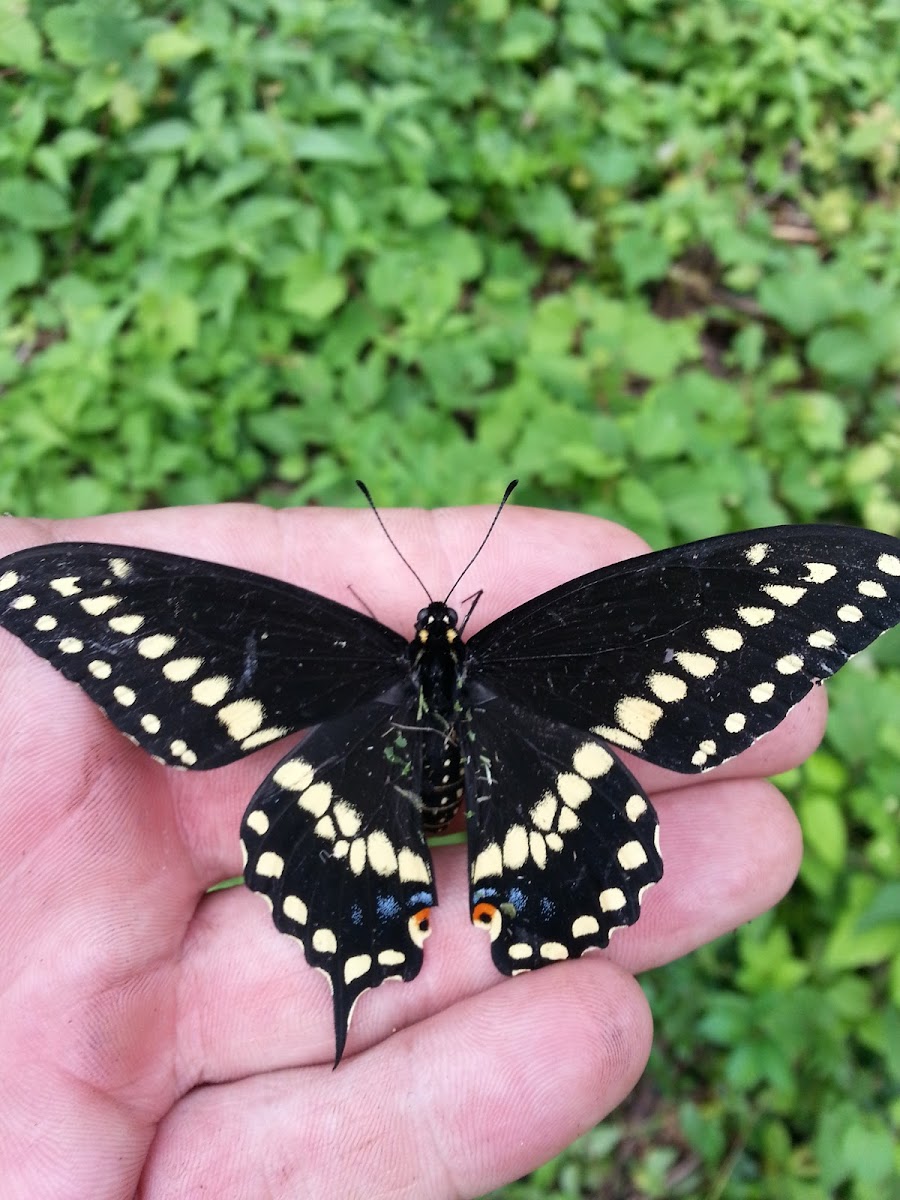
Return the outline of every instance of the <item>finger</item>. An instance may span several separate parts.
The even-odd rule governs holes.
[[[241,888],[209,897],[199,911],[183,951],[181,995],[189,1000],[179,1016],[185,1070],[181,1090],[202,1081],[227,1079],[280,1066],[327,1062],[333,1053],[333,1029],[329,989],[320,974],[306,966],[299,943],[276,932],[264,905]],[[665,871],[663,881],[649,892],[640,921],[614,935],[609,956],[637,971],[667,962],[728,931],[776,903],[790,885],[798,867],[801,849],[797,822],[786,800],[770,784],[742,780],[695,787],[657,797]],[[434,854],[440,905],[434,912],[423,970],[410,984],[384,986],[364,995],[354,1016],[347,1048],[350,1054],[465,997],[498,986],[502,979],[491,962],[485,935],[472,927],[469,916],[464,847],[448,847]],[[556,964],[539,973],[558,978]]]
[[[332,1072],[326,1067],[284,1071],[194,1091],[178,1104],[159,1129],[139,1191],[140,1200],[172,1200],[199,1195],[338,1196],[351,1198],[369,1195],[373,1178],[391,1181],[385,1194],[473,1198],[536,1167],[604,1117],[631,1089],[646,1064],[652,1029],[643,994],[631,977],[601,960],[580,964],[561,964],[557,970],[509,980],[415,1025]]]
[[[763,781],[722,779],[696,789],[683,789],[653,797],[659,817],[664,868],[663,880],[647,895],[639,923],[614,935],[609,955],[631,971],[641,971],[665,964],[732,930],[777,904],[790,888],[798,872],[802,856],[802,835],[797,817],[787,800],[773,785]]]

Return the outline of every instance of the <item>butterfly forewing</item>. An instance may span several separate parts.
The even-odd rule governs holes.
[[[470,669],[490,689],[532,710],[596,732],[601,738],[659,765],[683,772],[704,770],[734,756],[778,723],[805,694],[900,619],[900,560],[896,539],[869,531],[826,526],[785,526],[717,537],[622,562],[576,579],[523,604],[474,635],[469,641]]]
[[[429,909],[436,901],[430,857],[424,837],[420,810],[422,785],[422,740],[409,733],[415,726],[417,696],[409,685],[314,729],[297,749],[284,758],[251,799],[241,828],[246,857],[245,879],[249,887],[269,897],[276,927],[301,941],[308,961],[326,973],[332,986],[338,1060],[342,1053],[353,1005],[360,994],[389,978],[412,979],[422,966],[422,945],[428,933]]]
[[[250,572],[170,554],[113,545],[62,544],[21,551],[4,559],[0,576],[0,622],[90,695],[117,727],[167,763],[202,769],[221,766],[296,730],[346,710],[377,695],[406,672],[406,640],[373,619],[306,590]]]
[[[519,708],[502,699],[486,699],[472,704],[465,738],[471,919],[489,930],[494,962],[505,974],[532,969],[606,945],[613,930],[637,921],[644,891],[662,877],[657,820],[651,804],[629,771],[598,739],[580,731]]]

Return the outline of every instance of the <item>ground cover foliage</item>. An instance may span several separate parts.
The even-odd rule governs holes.
[[[212,0],[178,5],[130,0],[0,1],[0,508],[18,514],[59,515],[250,496],[271,504],[356,503],[351,480],[362,475],[383,505],[495,502],[511,475],[522,479],[521,501],[613,516],[660,546],[741,527],[787,521],[848,520],[900,534],[900,292],[900,7],[895,0],[694,0],[459,0],[451,4],[354,0]],[[784,782],[803,820],[808,850],[799,884],[777,912],[646,980],[659,1030],[651,1070],[624,1109],[545,1169],[497,1194],[512,1200],[622,1196],[800,1200],[881,1198],[899,1164],[893,1138],[900,1119],[900,642],[894,636],[836,678],[826,747]]]

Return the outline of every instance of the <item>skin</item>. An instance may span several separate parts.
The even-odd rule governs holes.
[[[610,950],[509,979],[497,974],[485,938],[468,923],[464,846],[440,848],[434,855],[440,900],[419,978],[366,993],[357,1007],[343,1064],[332,1072],[333,1028],[327,983],[306,965],[299,944],[277,933],[261,900],[242,887],[206,896],[207,887],[240,871],[238,828],[248,797],[286,749],[284,742],[216,772],[176,772],[160,766],[122,738],[83,694],[0,629],[0,844],[4,849],[0,909],[0,1177],[6,1198],[175,1200],[200,1197],[476,1197],[535,1168],[605,1116],[625,1097],[643,1071],[652,1038],[651,1016],[633,973],[673,960],[764,911],[779,900],[794,879],[801,851],[797,822],[785,800],[762,776],[795,766],[816,747],[824,724],[825,696],[818,688],[776,729],[738,758],[704,775],[677,776],[625,757],[651,794],[660,818],[666,878],[649,893],[639,924],[616,935]],[[0,553],[56,540],[93,540],[166,549],[275,575],[354,605],[350,584],[378,618],[409,636],[423,595],[365,511],[311,509],[277,513],[249,506],[232,505],[55,522],[4,519]],[[510,507],[454,600],[484,589],[467,634],[532,594],[645,548],[632,533],[594,518]],[[492,512],[483,508],[384,512],[388,528],[435,595],[441,596],[482,538]]]

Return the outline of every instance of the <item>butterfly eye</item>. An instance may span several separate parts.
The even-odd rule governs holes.
[[[419,610],[416,619],[416,625],[419,626],[424,625],[428,616],[428,608],[423,608]]]
[[[456,627],[458,620],[458,613],[453,608],[448,608],[444,617],[445,623]]]

